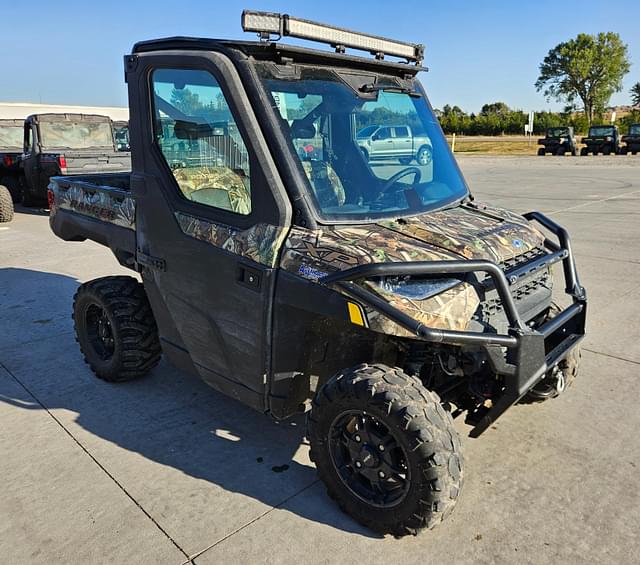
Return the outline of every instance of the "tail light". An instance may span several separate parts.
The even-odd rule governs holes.
[[[8,167],[12,166],[14,162],[12,157],[9,155],[4,155],[3,160],[4,165]]]
[[[50,211],[53,207],[54,201],[54,194],[53,190],[49,189],[47,191],[47,195],[48,207]]]
[[[58,164],[62,175],[67,173],[67,166],[66,157],[63,155],[59,155],[57,158]]]

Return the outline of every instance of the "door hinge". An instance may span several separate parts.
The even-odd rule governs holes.
[[[138,249],[136,256],[136,260],[137,264],[146,268],[153,270],[162,271],[166,271],[166,263],[164,259],[156,257],[151,256],[142,252]]]

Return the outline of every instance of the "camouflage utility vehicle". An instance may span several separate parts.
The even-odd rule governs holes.
[[[545,137],[538,140],[538,144],[542,146],[538,150],[538,155],[542,156],[548,153],[561,156],[568,152],[573,156],[577,156],[577,141],[575,137],[573,127],[554,127],[547,128]]]
[[[621,154],[626,154],[630,153],[635,156],[640,150],[640,124],[633,124],[629,126],[628,134],[621,137],[621,141],[625,144],[621,149]]]
[[[260,33],[261,41],[247,42],[176,37],[138,43],[124,61],[130,108],[131,174],[53,178],[49,188],[52,231],[67,241],[91,239],[110,247],[118,261],[142,277],[107,276],[81,285],[74,299],[75,330],[85,359],[99,378],[115,382],[142,376],[157,364],[162,352],[174,365],[196,374],[219,391],[278,419],[307,410],[311,456],[330,494],[346,512],[376,531],[402,535],[435,525],[453,509],[463,483],[463,455],[453,418],[465,414],[473,436],[478,436],[520,399],[535,402],[558,396],[577,375],[578,343],[584,335],[586,299],[577,274],[567,231],[537,211],[520,215],[473,200],[416,75],[422,70],[423,46],[353,32],[278,14],[244,12],[243,28]],[[428,141],[433,154],[428,163],[370,165],[361,152],[356,133],[382,116],[393,127],[408,126]],[[336,53],[283,44],[270,38],[287,35],[332,44]],[[552,303],[552,264],[562,264],[564,309]],[[348,48],[374,53],[370,59],[345,52]]]
[[[20,181],[20,162],[22,153],[23,139],[23,127],[24,121],[19,119],[2,119],[0,122],[0,185],[4,186],[9,190],[13,202],[18,202],[21,196]]]
[[[588,136],[582,138],[582,143],[586,146],[581,149],[580,155],[585,156],[591,153],[594,155],[601,153],[604,155],[617,154],[620,152],[620,138],[618,126],[608,125],[590,126]]]

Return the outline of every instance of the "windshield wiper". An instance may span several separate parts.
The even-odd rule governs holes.
[[[359,90],[364,93],[368,93],[384,91],[401,93],[406,94],[413,97],[421,97],[421,93],[419,91],[404,87],[392,85],[380,85],[369,83],[361,86]]]

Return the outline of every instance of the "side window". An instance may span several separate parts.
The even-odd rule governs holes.
[[[400,138],[406,138],[410,137],[409,132],[407,127],[395,127],[394,129],[395,137]]]
[[[183,196],[189,200],[211,207],[246,215],[251,212],[251,179],[248,152],[223,92],[214,76],[205,71],[185,69],[157,69],[150,75],[154,94],[154,130],[155,140],[171,171]]]
[[[391,138],[391,132],[389,127],[384,127],[379,129],[377,133],[375,135],[376,138],[380,140],[385,140]]]

